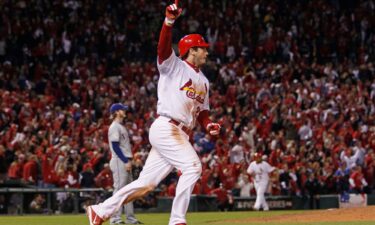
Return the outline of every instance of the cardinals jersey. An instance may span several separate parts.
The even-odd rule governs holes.
[[[255,176],[255,182],[267,182],[268,184],[269,178],[269,173],[270,173],[275,170],[275,167],[270,166],[267,162],[262,161],[261,163],[256,163],[254,160],[249,166],[247,170],[247,173],[256,175]]]
[[[160,64],[158,62],[158,67],[160,74],[158,85],[158,95],[157,112],[159,115],[169,117],[181,122],[190,129],[194,127],[200,111],[209,110],[209,84],[208,80],[201,71],[197,71],[190,65],[176,56],[174,52]]]

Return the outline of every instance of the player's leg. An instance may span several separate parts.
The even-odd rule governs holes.
[[[124,206],[125,213],[126,217],[126,224],[133,224],[137,222],[138,221],[135,216],[134,213],[134,209],[133,200],[132,202],[126,203]]]
[[[259,186],[258,191],[259,189],[259,197],[260,207],[264,208],[262,209],[268,211],[269,210],[268,205],[265,199],[265,192],[267,187],[267,183],[260,183]]]
[[[112,172],[113,180],[113,189],[114,187],[113,194],[114,194],[123,187],[125,186],[127,177],[124,164],[121,160],[117,159],[111,159],[110,164],[110,168]],[[113,224],[118,223],[122,221],[121,216],[123,209],[121,206],[118,211],[112,215],[110,219],[110,223]]]
[[[138,221],[135,216],[134,213],[134,209],[133,202],[130,202],[126,204],[125,203],[124,207],[126,218],[126,224],[133,224],[137,222]],[[127,172],[126,171],[127,176],[126,181],[127,184],[131,183],[133,181],[133,177],[131,173]]]
[[[253,207],[254,210],[259,210],[261,206],[261,202],[260,191],[259,189],[260,185],[258,182],[254,182],[254,186],[256,191],[256,199],[255,203]]]
[[[166,120],[158,119],[151,128],[150,133],[150,141],[153,146],[155,146],[162,156],[172,165],[176,168],[181,171],[182,174],[179,179],[176,189],[176,194],[173,202],[171,216],[169,224],[173,225],[181,223],[186,223],[185,217],[188,207],[192,191],[201,174],[202,169],[200,160],[190,143],[188,135],[175,126],[170,123]],[[158,132],[152,132],[155,128]]]
[[[189,204],[192,191],[193,191],[195,184],[201,175],[202,170],[200,162],[198,156],[195,158],[196,153],[192,147],[190,149],[188,148],[184,149],[187,151],[184,155],[192,160],[194,160],[184,164],[183,161],[176,163],[177,167],[182,173],[177,184],[175,197],[173,201],[171,216],[169,224],[174,225],[182,222],[186,222],[185,217]]]
[[[104,201],[104,202],[97,205],[93,205],[92,208],[96,214],[100,217],[105,220],[107,219],[121,207],[122,205],[134,200],[138,197],[142,196],[153,190],[158,184],[162,180],[168,175],[173,168],[165,159],[161,157],[159,153],[152,147],[143,169],[138,179],[129,184],[122,188],[111,197]]]

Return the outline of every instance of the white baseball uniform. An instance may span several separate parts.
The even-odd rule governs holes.
[[[131,146],[128,132],[124,126],[115,120],[111,124],[108,131],[108,139],[112,157],[110,161],[110,168],[113,174],[113,178],[114,194],[123,187],[133,181],[132,174],[125,169],[125,164],[117,155],[113,149],[111,142],[118,142],[121,150],[124,156],[131,160],[132,157]],[[134,210],[133,203],[131,202],[124,205],[124,207],[126,218],[126,223],[136,223],[137,221],[134,215]],[[109,222],[114,224],[121,221],[122,206],[116,213],[112,215]]]
[[[162,62],[158,62],[158,67],[160,74],[158,85],[158,96],[157,111],[160,116],[155,120],[150,129],[149,138],[152,147],[143,169],[138,179],[127,185],[121,189],[113,196],[100,204],[91,206],[97,215],[105,220],[111,216],[122,204],[130,194],[144,187],[151,185],[157,186],[175,167],[182,172],[177,185],[175,197],[173,203],[169,225],[173,225],[186,222],[185,216],[187,211],[192,191],[201,174],[202,169],[200,159],[189,141],[189,136],[186,130],[194,128],[198,115],[201,110],[209,110],[209,82],[202,72],[196,70],[185,61],[183,61],[172,52],[170,56]]]
[[[263,207],[263,210],[269,210],[269,207],[265,199],[265,192],[267,188],[269,181],[269,173],[270,173],[275,170],[275,167],[270,166],[267,162],[261,161],[263,162],[257,163],[256,161],[252,161],[247,169],[247,173],[251,174],[255,177],[254,182],[254,186],[257,194],[256,201],[254,205],[254,210],[258,210]]]

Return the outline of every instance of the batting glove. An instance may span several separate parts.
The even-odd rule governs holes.
[[[166,16],[165,20],[166,24],[170,26],[173,25],[174,21],[181,15],[182,11],[182,9],[178,7],[178,0],[175,0],[175,3],[170,5],[166,8],[166,13],[165,11]]]
[[[220,132],[221,127],[220,124],[216,123],[211,123],[207,124],[206,130],[211,134],[209,135],[211,135],[215,136],[219,134]]]

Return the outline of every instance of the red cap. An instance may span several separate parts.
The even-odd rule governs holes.
[[[179,41],[178,45],[179,53],[180,53],[180,57],[185,55],[191,47],[205,47],[205,48],[209,47],[209,45],[200,34],[190,34],[185,36]]]

